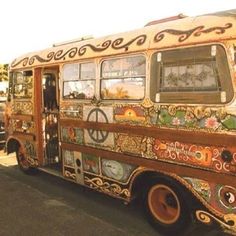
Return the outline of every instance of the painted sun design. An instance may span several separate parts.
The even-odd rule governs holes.
[[[122,114],[118,115],[115,116],[117,120],[126,120],[139,121],[143,121],[146,119],[144,118],[146,117],[142,116],[137,115],[137,114],[134,110],[129,108],[130,109],[124,110],[126,111]]]
[[[137,115],[134,110],[130,109],[127,109],[124,114],[124,116],[131,117],[129,118],[133,118],[137,117]]]

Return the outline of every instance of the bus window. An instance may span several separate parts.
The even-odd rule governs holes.
[[[191,48],[187,48],[155,53],[152,58],[151,81],[151,96],[153,101],[160,102],[167,102],[212,103],[224,103],[230,101],[233,95],[232,86],[230,80],[230,73],[228,68],[226,55],[223,47],[214,45],[212,46],[204,46]]]
[[[32,98],[33,86],[33,75],[32,71],[26,71],[22,72],[18,72],[14,73],[13,78],[13,90],[14,98],[28,98],[28,99]]]
[[[145,68],[146,62],[144,56],[131,56],[122,58],[106,60],[102,63],[102,69],[101,74],[102,78],[101,83],[101,95],[102,99],[132,99],[139,100],[144,98],[145,84]]]
[[[62,70],[63,80],[63,98],[70,99],[91,99],[94,97],[95,91],[95,64],[93,63],[86,63],[78,64],[80,63],[75,63],[73,64],[68,64],[64,65]]]

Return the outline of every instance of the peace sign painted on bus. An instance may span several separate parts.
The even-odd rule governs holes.
[[[89,113],[87,119],[87,121],[97,122],[101,122],[101,119],[104,123],[108,123],[108,119],[104,111],[98,108],[93,108]],[[102,143],[103,142],[107,139],[108,135],[108,132],[106,131],[92,129],[88,129],[88,133],[90,138],[94,141],[98,143]]]

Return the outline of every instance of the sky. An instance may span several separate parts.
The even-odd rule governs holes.
[[[181,13],[190,16],[194,16],[226,10],[236,9],[236,0],[166,0],[162,1],[158,0],[97,0],[6,0],[0,2],[0,15],[1,29],[0,40],[0,64],[10,63],[17,57],[29,52],[41,50],[52,46],[53,44],[90,35],[94,38],[141,28],[147,23],[151,21],[177,15]]]

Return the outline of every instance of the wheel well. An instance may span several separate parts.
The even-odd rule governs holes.
[[[131,189],[131,196],[138,197],[140,197],[147,186],[150,179],[154,178],[155,177],[160,175],[159,173],[152,171],[146,171],[141,173],[137,176],[136,176],[132,184]]]
[[[191,192],[185,185],[181,183],[176,179],[171,176],[165,175],[165,174],[153,171],[146,171],[141,173],[135,178],[131,187],[131,196],[133,196],[133,198],[138,198],[136,199],[142,200],[142,199],[144,196],[145,191],[152,179],[156,178],[165,179],[176,184],[179,188],[183,190],[182,192],[186,199],[188,199],[187,203],[189,208],[192,208],[192,206],[196,206],[197,202],[198,202]]]
[[[13,139],[8,140],[7,143],[7,151],[8,155],[10,153],[16,152],[20,146],[20,144],[18,140],[11,138]]]

